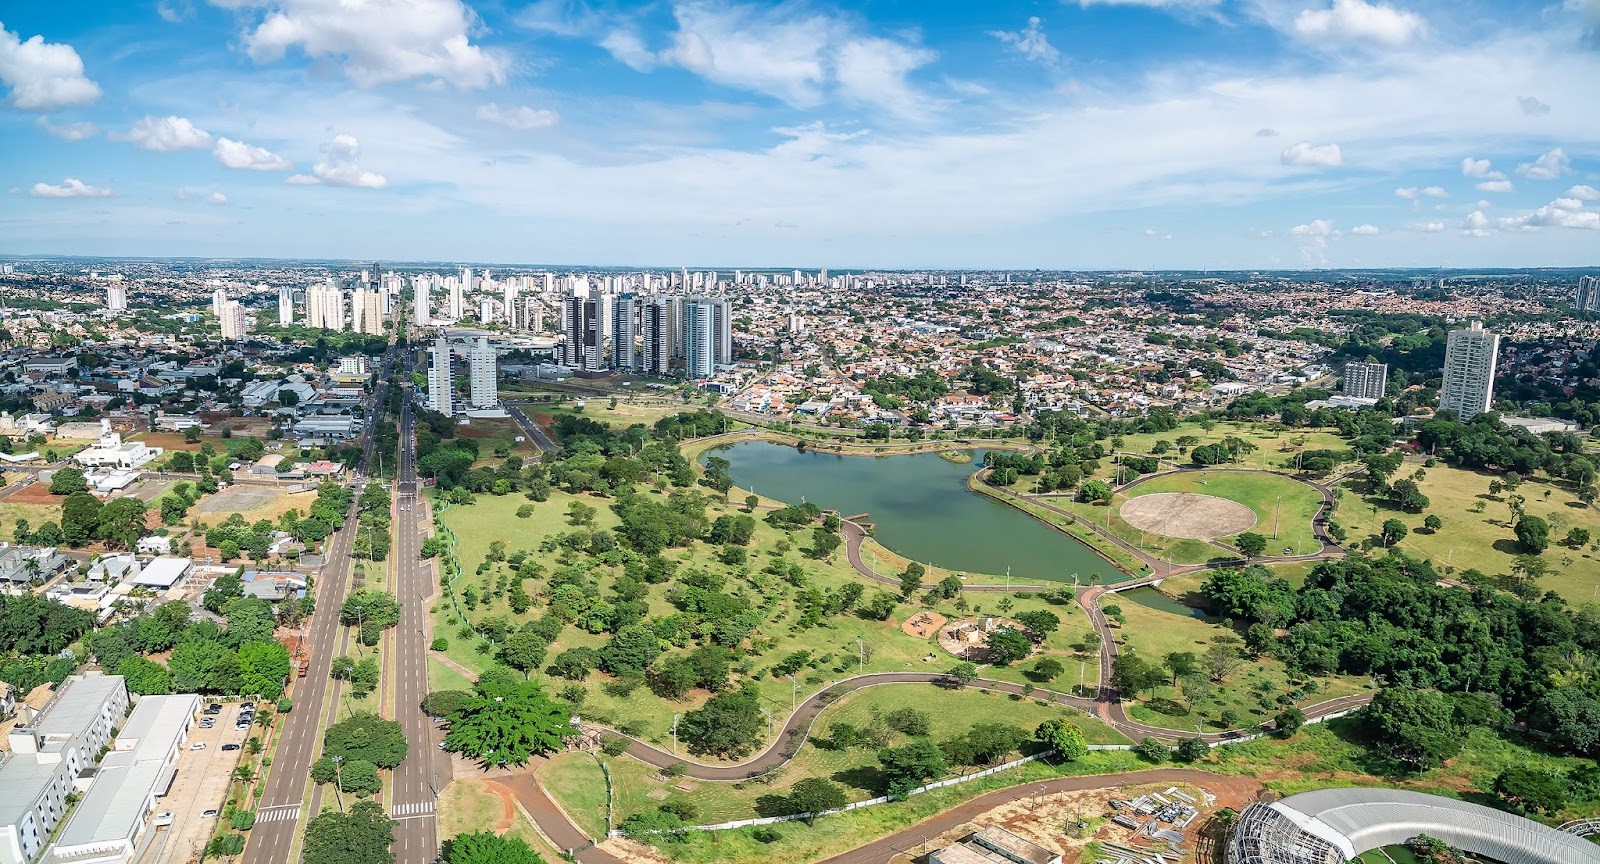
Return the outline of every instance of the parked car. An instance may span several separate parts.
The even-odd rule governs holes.
[[[240,745],[236,744],[231,743],[227,744],[224,744],[221,749],[224,751],[236,751],[240,749]]]
[[[200,814],[202,818],[214,818],[218,816],[218,809],[206,809]]]
[[[192,751],[197,751],[202,750],[206,748],[206,744],[203,742],[197,742],[190,745],[189,749]]]

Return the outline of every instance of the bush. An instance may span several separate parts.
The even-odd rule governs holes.
[[[631,743],[628,739],[620,736],[606,736],[603,741],[601,746],[602,752],[609,756],[615,757],[619,756],[627,750]]]
[[[293,708],[293,701],[288,698],[280,698],[276,704],[276,711],[279,713],[289,713]]]
[[[448,639],[444,637],[436,637],[430,644],[430,651],[443,652],[448,649]]]

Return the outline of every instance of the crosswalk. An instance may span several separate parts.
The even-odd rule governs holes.
[[[255,820],[256,824],[284,821],[293,821],[298,818],[301,804],[281,805],[262,809],[258,812]]]
[[[429,801],[393,805],[392,816],[396,818],[425,815],[433,813],[435,809],[434,803]]]

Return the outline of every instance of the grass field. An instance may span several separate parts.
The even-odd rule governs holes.
[[[17,519],[27,519],[31,530],[36,530],[46,521],[59,523],[61,516],[61,508],[59,504],[52,506],[18,503],[0,500],[0,536],[9,541],[14,540]]]
[[[557,801],[577,825],[590,837],[603,838],[610,827],[606,824],[607,797],[605,776],[596,758],[599,754],[584,752],[566,752],[551,756],[549,762],[540,768],[539,779],[547,794]]]
[[[796,549],[808,543],[804,533],[788,534],[760,521],[750,547],[753,561],[741,569],[715,560],[716,547],[696,542],[691,548],[667,550],[668,558],[728,576],[730,589],[748,590],[777,602],[755,637],[768,637],[776,643],[747,651],[737,661],[761,687],[766,707],[779,717],[791,710],[791,682],[765,674],[766,668],[793,651],[811,650],[815,662],[799,679],[800,698],[861,671],[943,671],[957,661],[930,641],[907,635],[898,627],[905,617],[925,607],[920,600],[900,606],[887,622],[842,613],[808,629],[797,629],[792,604],[785,602],[799,591],[793,585],[758,572],[774,556],[800,562],[812,587],[826,590],[861,579],[838,552],[830,562],[801,559],[792,551],[780,557],[780,543]],[[482,592],[483,578],[475,572],[495,539],[508,538],[508,551],[537,549],[541,538],[571,529],[566,520],[567,505],[578,498],[555,490],[548,501],[534,505],[533,516],[520,520],[514,512],[528,501],[520,496],[479,496],[475,505],[451,508],[444,518],[458,538],[463,575],[455,583],[458,594],[469,584]],[[665,700],[640,689],[625,697],[608,694],[597,685],[608,679],[598,672],[589,679],[583,713],[598,722],[635,721],[654,744],[669,744],[672,715],[698,707],[709,695],[696,690],[683,700]],[[1081,611],[1070,605],[1055,605],[1038,596],[1024,595],[974,595],[966,601],[994,615],[1047,607],[1063,620],[1062,629],[1047,638],[1034,658],[1053,655],[1071,670],[1080,658],[1074,647],[1087,628]],[[477,672],[489,667],[493,658],[478,651],[477,641],[463,634],[447,599],[436,604],[435,631],[451,640],[447,655]],[[548,652],[550,657],[569,647],[600,647],[608,637],[568,626]],[[519,617],[498,600],[466,613],[474,621],[502,615],[514,626],[544,613],[539,603]],[[665,600],[667,585],[652,586],[648,600],[652,615],[671,615],[675,609]],[[605,499],[583,496],[596,510],[595,527],[608,528],[617,522]],[[1023,682],[1023,665],[984,672],[992,677]],[[604,591],[616,577],[608,567],[593,571]],[[708,509],[709,516],[738,512],[738,507],[715,504]],[[959,614],[950,600],[931,607],[951,617]],[[857,639],[872,651],[865,663],[858,663]],[[524,588],[537,597],[541,586],[530,582]],[[867,585],[867,597],[882,586]]]
[[[1158,476],[1133,488],[1129,493],[1133,497],[1162,492],[1183,492],[1212,495],[1232,500],[1251,508],[1257,514],[1257,522],[1252,530],[1269,538],[1266,555],[1281,554],[1286,547],[1296,554],[1315,552],[1322,546],[1312,533],[1312,521],[1322,501],[1320,493],[1310,486],[1284,476],[1260,473],[1213,470],[1186,472]]]
[[[539,451],[531,441],[516,442],[516,438],[524,434],[515,421],[509,418],[472,418],[468,424],[456,426],[456,432],[459,437],[474,440],[479,448],[481,464],[498,464],[503,458],[495,455],[499,450],[528,459],[537,455]]]
[[[1189,700],[1182,691],[1168,685],[1140,695],[1146,697],[1129,711],[1138,720],[1168,727],[1194,729],[1198,724],[1208,731],[1232,726],[1221,721],[1222,711],[1233,710],[1244,724],[1263,722],[1282,709],[1276,698],[1304,685],[1292,681],[1282,662],[1264,656],[1242,662],[1227,679],[1210,687],[1202,697]],[[1119,643],[1157,664],[1170,652],[1189,652],[1201,657],[1217,636],[1232,632],[1218,621],[1186,617],[1154,609],[1126,598],[1106,598],[1101,607],[1117,605],[1127,620],[1118,632]],[[1361,691],[1368,683],[1366,679],[1337,676],[1316,679],[1316,692],[1305,693],[1295,704],[1306,705]],[[1172,713],[1157,712],[1150,706],[1159,706]],[[1171,594],[1171,585],[1163,584],[1163,592]]]
[[[1122,451],[1149,455],[1157,440],[1166,440],[1172,448],[1160,457],[1188,465],[1187,455],[1180,455],[1176,448],[1176,438],[1184,436],[1195,436],[1201,445],[1221,442],[1226,437],[1240,438],[1254,445],[1257,449],[1241,458],[1240,467],[1281,469],[1294,458],[1294,453],[1301,449],[1347,451],[1350,444],[1333,429],[1302,429],[1273,431],[1269,423],[1233,422],[1219,422],[1208,432],[1196,423],[1188,422],[1169,432],[1124,435]],[[1108,459],[1102,461],[1101,469],[1095,476],[1101,479],[1112,478],[1115,473],[1115,465]]]
[[[1398,517],[1411,531],[1397,546],[1408,554],[1431,559],[1447,573],[1473,568],[1490,575],[1508,574],[1519,551],[1510,525],[1509,492],[1490,497],[1487,485],[1498,476],[1440,465],[1427,469],[1419,485],[1432,504],[1424,514],[1407,514],[1391,508],[1384,502],[1360,496],[1362,481],[1350,481],[1333,520],[1348,530],[1350,544],[1375,539],[1384,520]],[[1525,512],[1545,519],[1551,525],[1552,543],[1542,556],[1552,573],[1539,582],[1539,588],[1555,591],[1574,604],[1600,600],[1600,559],[1593,544],[1600,539],[1600,511],[1584,506],[1568,490],[1543,482],[1524,482],[1515,492],[1525,498]],[[1592,544],[1573,550],[1557,543],[1571,527],[1589,529]],[[1428,533],[1422,523],[1428,514],[1438,515],[1444,523],[1439,533]],[[1394,479],[1407,478],[1423,464],[1407,461]]]
[[[491,785],[492,781],[478,778],[452,780],[441,792],[437,804],[437,835],[442,840],[477,831],[491,831],[501,827],[508,818],[511,824],[503,836],[520,838],[527,842],[549,863],[563,860],[561,853],[547,842],[515,806],[508,806],[511,814],[507,815],[508,804]]]
[[[427,660],[427,671],[430,690],[472,690],[472,682],[465,676],[451,667],[429,656]]]

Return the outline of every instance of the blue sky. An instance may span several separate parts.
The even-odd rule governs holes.
[[[0,253],[307,257],[665,266],[1172,268],[1595,265],[1600,256],[1600,0],[992,0],[867,0],[853,3],[675,0],[647,3],[496,0],[102,0],[98,2],[0,4]]]

